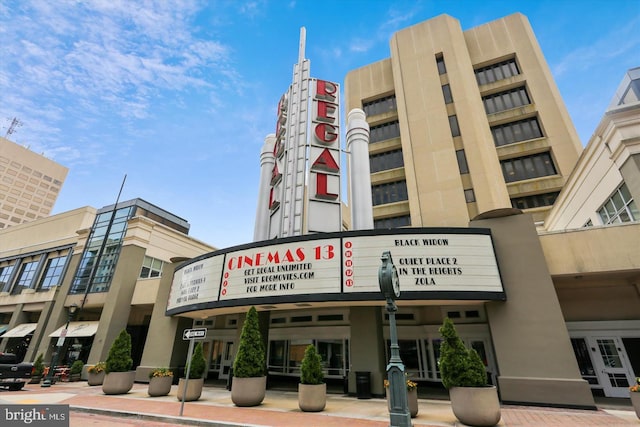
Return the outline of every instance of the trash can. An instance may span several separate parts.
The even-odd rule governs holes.
[[[360,371],[356,371],[356,395],[358,399],[371,399],[371,381],[370,377],[372,372]]]

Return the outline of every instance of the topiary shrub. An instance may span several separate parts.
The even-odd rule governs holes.
[[[439,366],[443,385],[448,389],[455,387],[482,387],[487,385],[487,377],[485,367],[477,352],[473,349],[467,349],[459,337],[452,321],[447,316],[439,330],[443,339],[440,345],[440,353]]]
[[[323,383],[324,376],[321,364],[321,356],[318,354],[314,345],[310,343],[306,348],[301,364],[301,378],[300,382],[303,384],[318,385]]]
[[[265,375],[265,353],[264,344],[260,333],[258,315],[256,309],[252,306],[248,312],[241,333],[238,350],[234,361],[233,370],[234,377],[242,378],[261,377]]]
[[[113,343],[109,351],[106,363],[105,371],[107,374],[111,372],[126,372],[132,369],[133,362],[131,355],[131,336],[123,329],[119,334]]]
[[[188,378],[191,379],[200,379],[203,377],[206,366],[206,361],[203,355],[203,347],[201,342],[198,342],[195,347],[191,360],[190,368]]]
[[[75,360],[71,366],[70,370],[70,374],[73,374],[78,375],[76,374],[81,374],[84,366],[84,363],[81,361],[83,360]]]

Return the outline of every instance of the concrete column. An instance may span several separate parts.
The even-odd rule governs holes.
[[[357,230],[370,229],[374,229],[370,173],[369,154],[368,148],[369,142],[369,125],[366,121],[364,112],[360,109],[353,109],[348,113],[347,120],[346,146],[350,165],[349,169],[350,173],[349,180],[349,197],[352,219],[352,229]]]
[[[93,342],[88,360],[92,363],[105,360],[110,348],[120,331],[127,328],[131,306],[131,302],[139,272],[145,253],[145,248],[131,245],[122,247],[119,257],[128,261],[118,263],[108,291],[107,297],[101,313],[99,326]]]
[[[384,396],[383,382],[386,372],[385,368],[386,364],[384,349],[385,342],[382,327],[382,311],[380,307],[350,307],[350,360],[348,384],[350,394],[356,394],[356,372],[363,371],[371,373],[371,391],[374,396]]]
[[[174,369],[181,368],[180,361],[185,358],[188,351],[188,342],[182,339],[183,330],[191,327],[192,320],[178,317],[171,317],[165,315],[175,267],[182,261],[174,263],[165,263],[155,304],[153,306],[149,329],[140,364],[136,369],[136,382],[148,382],[148,374],[151,369],[158,367],[170,367]]]
[[[561,309],[534,224],[532,216],[515,209],[505,209],[485,213],[470,222],[471,227],[490,228],[507,300],[487,303],[486,308],[499,372],[498,381],[500,395],[503,402],[527,403],[587,408],[595,408],[595,403],[588,384],[581,376],[572,347]]]
[[[259,241],[269,239],[269,221],[270,215],[269,208],[271,181],[272,172],[275,164],[275,156],[273,152],[276,138],[274,134],[269,134],[266,138],[260,156],[260,179],[258,197],[254,235],[254,241]]]

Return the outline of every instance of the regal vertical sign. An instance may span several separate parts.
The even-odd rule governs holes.
[[[278,103],[274,151],[275,163],[271,175],[269,201],[269,238],[288,237],[317,232],[341,231],[340,162],[340,89],[338,83],[309,78],[310,63],[304,56],[304,29],[302,29],[298,64],[294,65],[293,82]]]

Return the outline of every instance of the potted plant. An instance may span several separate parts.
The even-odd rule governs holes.
[[[168,368],[154,368],[149,374],[149,379],[148,392],[149,396],[153,397],[162,396],[169,394],[173,380],[173,372]]]
[[[258,316],[255,307],[252,306],[248,312],[242,329],[237,353],[234,361],[233,370],[233,377],[231,389],[231,399],[236,406],[256,406],[261,404],[264,398],[266,391],[265,360],[265,353],[264,344],[260,333]]]
[[[84,366],[84,363],[80,360],[75,360],[71,366],[69,373],[70,374],[69,381],[79,381],[81,378],[82,371]]]
[[[41,352],[37,357],[33,364],[32,373],[31,377],[30,384],[37,384],[41,381],[45,368],[43,361],[43,355]]]
[[[417,383],[407,378],[406,381],[407,392],[408,406],[410,413],[411,418],[415,418],[418,413],[417,388]],[[390,405],[389,397],[388,395],[389,381],[385,378],[384,383],[385,392],[387,399],[388,405]]]
[[[632,405],[635,411],[637,417],[640,419],[640,377],[636,377],[636,384],[630,387],[630,396]]]
[[[309,412],[318,412],[323,410],[326,405],[326,383],[324,383],[324,376],[321,364],[321,358],[313,344],[309,344],[306,348],[301,364],[301,374],[300,383],[298,387],[298,399],[299,407],[302,411]]]
[[[467,349],[459,337],[452,321],[447,317],[439,329],[442,339],[440,350],[439,366],[443,384],[449,391],[452,409],[455,416],[464,424],[472,426],[494,426],[499,422],[501,415],[499,402],[495,386],[488,386],[485,366],[476,351]]]
[[[203,355],[203,350],[202,343],[198,342],[194,349],[187,377],[179,379],[177,394],[178,401],[194,401],[199,399],[201,395],[204,382],[204,374],[206,367],[206,361]],[[184,375],[187,375],[186,370]]]
[[[110,349],[106,360],[105,371],[106,374],[102,385],[102,389],[105,394],[124,394],[129,392],[133,386],[135,379],[135,371],[131,370],[133,363],[131,356],[131,336],[123,329],[115,339]]]
[[[94,365],[90,366],[87,371],[88,373],[87,381],[89,386],[102,385],[105,375],[106,362],[99,362]]]

